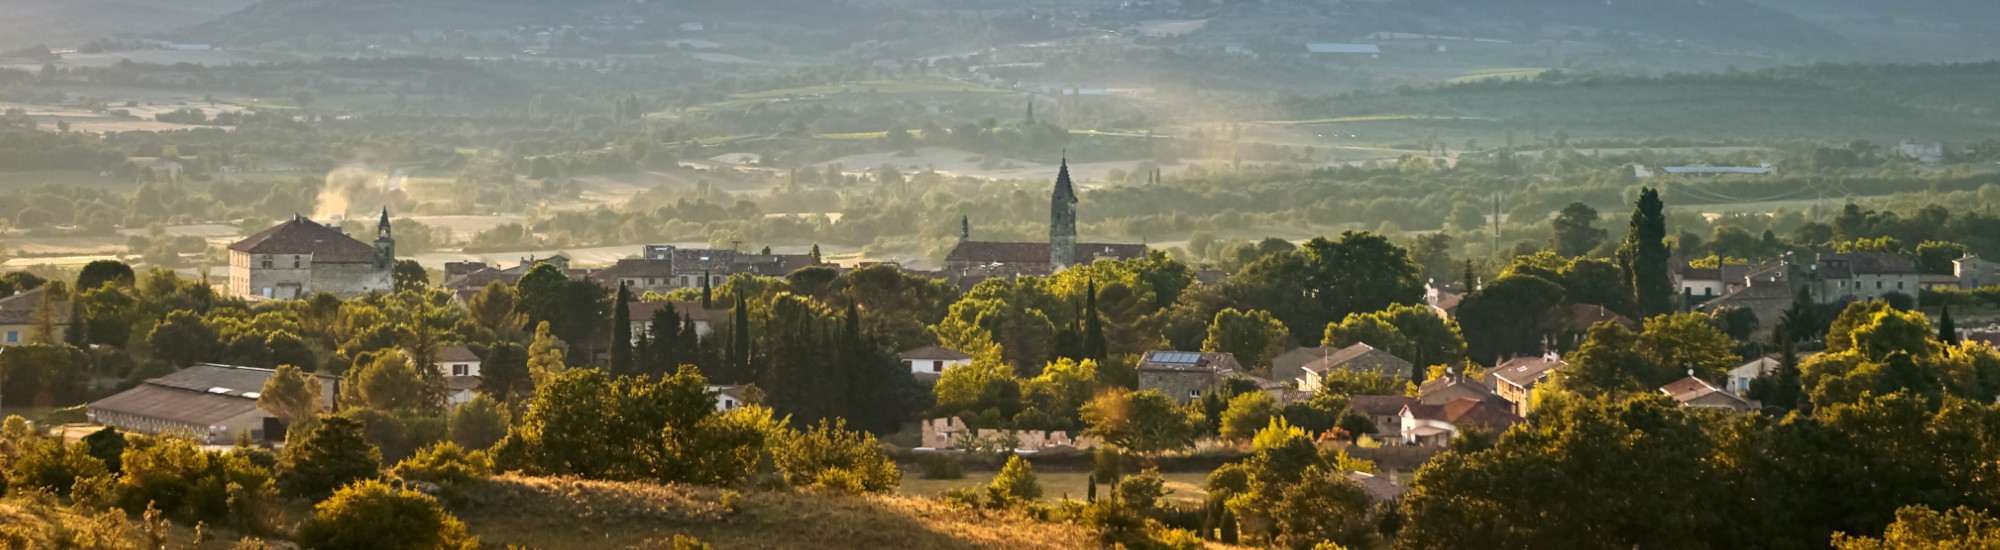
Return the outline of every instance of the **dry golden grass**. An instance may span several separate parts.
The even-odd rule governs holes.
[[[1077,526],[1036,521],[1014,513],[957,509],[935,500],[896,496],[853,496],[776,492],[737,492],[704,487],[502,476],[470,490],[467,504],[456,511],[486,546],[518,545],[536,548],[667,548],[675,535],[690,535],[720,548],[826,549],[845,548],[931,549],[1010,548],[1081,548],[1095,546],[1090,533]]]

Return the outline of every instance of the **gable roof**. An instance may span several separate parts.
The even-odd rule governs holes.
[[[1562,359],[1541,356],[1515,358],[1504,362],[1488,372],[1489,377],[1523,388],[1530,387],[1543,379],[1552,371],[1566,364]]]
[[[1747,410],[1755,407],[1751,403],[1692,375],[1662,387],[1658,390],[1684,406],[1728,408],[1738,410]]]
[[[1402,410],[1415,419],[1446,422],[1461,430],[1470,427],[1484,428],[1497,433],[1516,423],[1521,422],[1521,418],[1513,413],[1505,404],[1483,399],[1460,398],[1441,405],[1409,404]]]
[[[1574,332],[1586,332],[1592,327],[1603,322],[1611,322],[1629,329],[1637,330],[1642,327],[1638,322],[1610,310],[1602,305],[1590,304],[1571,304],[1568,308],[1568,315],[1565,320],[1567,329]]]
[[[197,364],[162,376],[148,380],[135,387],[91,403],[87,407],[94,411],[101,410],[195,425],[208,425],[258,410],[256,402],[263,384],[275,371],[267,369],[214,364]],[[334,379],[325,375],[312,374],[321,385],[321,406],[323,410],[331,410]]]
[[[1365,343],[1357,343],[1350,346],[1331,351],[1319,359],[1306,363],[1302,368],[1307,371],[1323,374],[1332,369],[1365,370],[1390,375],[1408,376],[1413,367],[1411,363],[1384,351],[1372,347]]]
[[[332,227],[314,222],[303,217],[296,216],[290,220],[255,233],[229,246],[229,250],[253,254],[292,254],[311,255],[314,262],[349,263],[374,262],[378,251],[374,247],[353,238]]]
[[[1496,399],[1491,388],[1480,382],[1462,374],[1451,374],[1430,379],[1419,386],[1419,400],[1424,400],[1441,392],[1458,391],[1477,396]]]
[[[625,258],[617,260],[615,264],[598,272],[614,289],[618,278],[623,277],[647,277],[668,278],[674,274],[673,261],[668,259]]]
[[[31,290],[19,292],[11,296],[0,298],[0,324],[17,325],[34,323],[34,314],[40,308],[48,287],[44,285]],[[51,318],[56,325],[67,325],[70,321],[71,308],[68,300],[60,299],[50,304],[52,312]]]
[[[899,358],[906,360],[928,360],[955,361],[970,360],[971,356],[962,352],[940,346],[932,345],[905,351],[899,354]]]
[[[1396,415],[1406,406],[1419,403],[1415,398],[1398,395],[1354,395],[1349,397],[1349,406],[1355,411],[1366,416],[1383,416]]]
[[[1712,384],[1695,377],[1689,376],[1670,383],[1658,389],[1662,393],[1677,400],[1681,400],[1681,396],[1690,394],[1704,390],[1716,389]]]
[[[1914,274],[1918,272],[1914,261],[1904,255],[1882,252],[1858,252],[1856,253],[1832,254],[1820,257],[1817,267],[1822,277],[1835,279],[1848,278],[1856,274]]]
[[[435,361],[440,362],[478,362],[482,360],[479,357],[466,347],[461,345],[445,346],[438,351]]]

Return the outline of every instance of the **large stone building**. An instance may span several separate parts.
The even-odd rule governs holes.
[[[1148,248],[1142,244],[1078,243],[1076,226],[1078,198],[1071,180],[1065,159],[1060,167],[1051,196],[1049,242],[1000,242],[971,240],[970,219],[962,221],[960,241],[945,259],[947,275],[962,284],[994,276],[1046,275],[1077,264],[1086,264],[1102,259],[1118,260],[1140,258],[1147,254]]]
[[[1144,355],[1138,367],[1139,390],[1158,390],[1168,397],[1183,403],[1199,398],[1203,393],[1223,384],[1242,369],[1233,354],[1222,352],[1150,351]]]
[[[283,441],[285,428],[274,416],[256,405],[261,389],[274,371],[269,369],[213,364],[197,364],[160,377],[147,380],[132,388],[88,404],[85,415],[93,422],[139,433],[180,435],[208,445],[227,445],[245,436],[256,441]],[[316,383],[321,411],[334,411],[339,380],[331,376],[312,374],[308,378]]]
[[[394,244],[387,212],[384,208],[377,229],[377,236],[372,246],[349,236],[336,227],[320,224],[300,216],[252,235],[230,246],[230,294],[247,299],[288,299],[323,292],[343,297],[390,290],[393,286]]]

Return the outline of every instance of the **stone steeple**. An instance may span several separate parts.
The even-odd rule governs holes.
[[[381,267],[387,267],[393,265],[395,261],[395,250],[391,224],[386,206],[382,208],[378,224],[378,236],[374,243],[377,253],[376,263]]]
[[[1075,263],[1076,236],[1076,204],[1078,200],[1070,178],[1065,155],[1058,173],[1051,199],[1051,214],[1049,245],[1051,269],[1059,270]]]

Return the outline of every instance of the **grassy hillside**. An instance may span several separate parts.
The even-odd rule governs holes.
[[[141,526],[141,520],[116,511],[88,513],[58,503],[51,497],[39,497],[11,494],[0,502],[0,548],[44,549],[55,548],[144,548],[148,537]],[[167,547],[206,550],[229,549],[238,539],[234,534],[209,528],[204,535],[204,543],[198,546],[193,544],[195,536],[192,527],[170,524],[165,532]]]
[[[618,548],[663,546],[677,534],[694,536],[719,548],[823,549],[832,547],[909,549],[1034,548],[1083,548],[1095,545],[1090,533],[1076,526],[1036,522],[1013,514],[956,510],[934,500],[887,496],[855,497],[763,492],[733,492],[709,488],[542,478],[498,477],[471,491],[458,514],[487,546],[519,545],[538,548]]]

